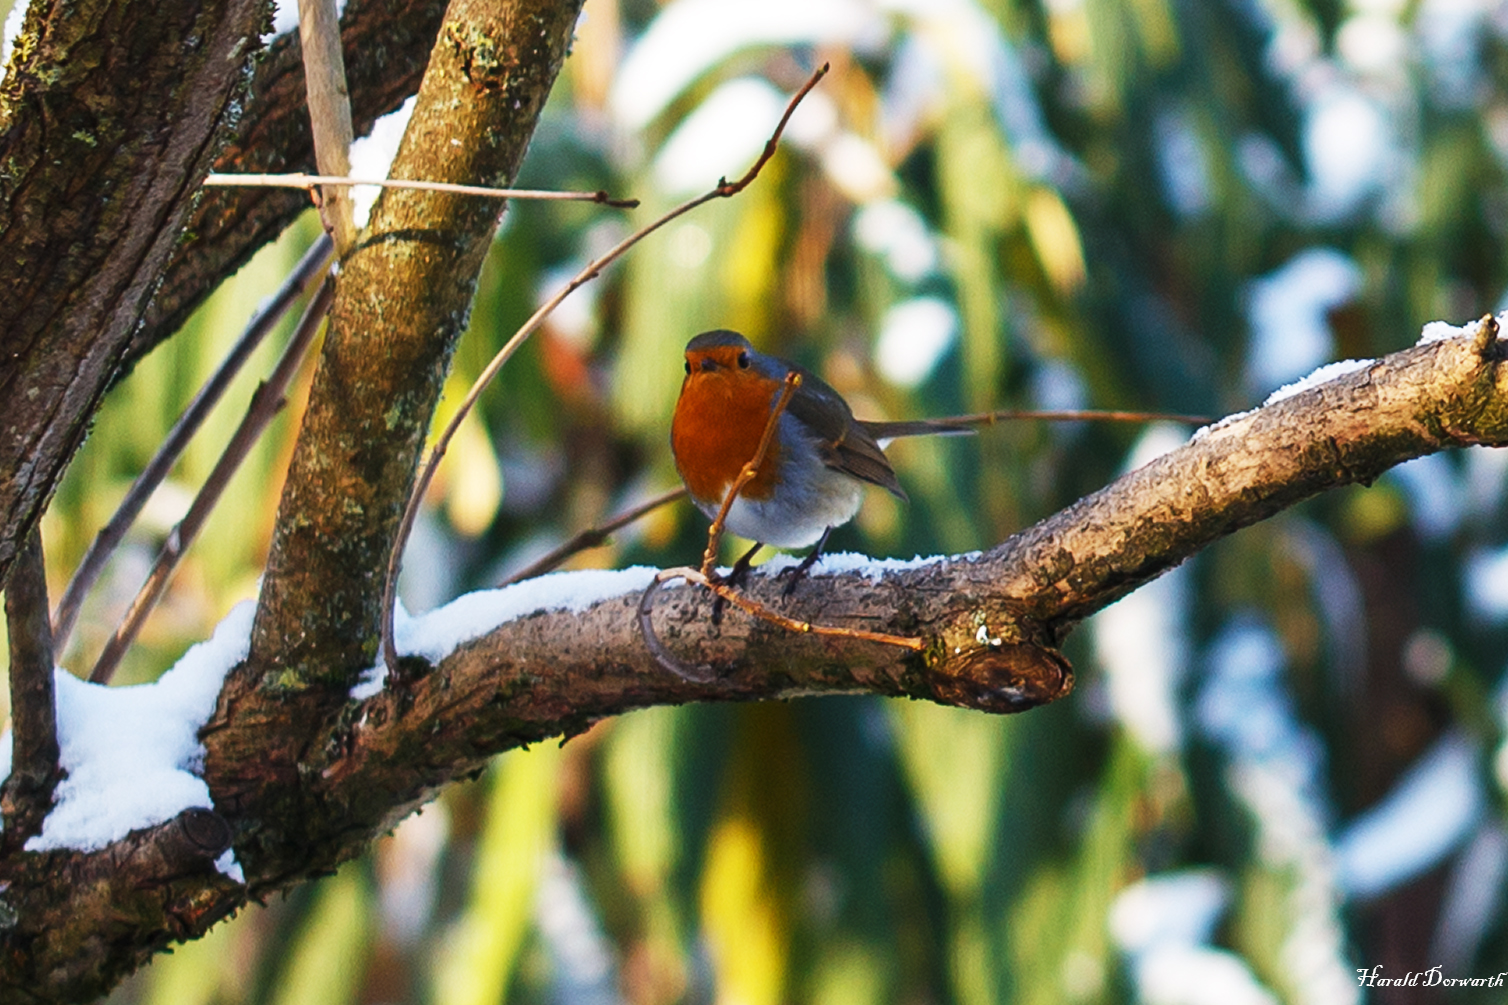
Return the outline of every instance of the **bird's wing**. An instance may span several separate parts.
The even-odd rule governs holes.
[[[881,448],[864,424],[854,419],[848,405],[830,386],[808,371],[801,370],[802,392],[792,397],[786,410],[817,437],[823,462],[830,468],[886,489],[904,501],[907,497]]]
[[[886,489],[903,501],[908,501],[908,497],[901,486],[893,469],[880,447],[861,426],[855,423],[844,438],[824,451],[823,460],[828,466],[862,480]]]

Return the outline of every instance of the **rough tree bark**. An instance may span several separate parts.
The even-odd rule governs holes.
[[[0,583],[38,518],[119,364],[146,304],[179,239],[191,195],[212,162],[216,136],[232,113],[244,74],[256,53],[264,9],[258,0],[201,0],[150,7],[116,0],[40,1],[29,6],[25,26],[0,93],[0,272],[0,397],[8,406],[0,430]]]
[[[945,560],[872,578],[864,572],[816,576],[785,603],[776,584],[756,576],[750,593],[798,618],[922,638],[920,653],[849,639],[795,635],[734,613],[713,629],[702,592],[684,587],[661,593],[654,619],[661,638],[680,658],[716,669],[712,683],[684,681],[653,662],[635,628],[636,589],[577,614],[544,610],[499,626],[430,667],[414,665],[407,685],[356,703],[348,688],[375,659],[382,569],[455,336],[460,331],[498,206],[428,194],[388,195],[343,273],[333,322],[281,509],[249,658],[229,676],[203,738],[215,811],[190,811],[97,852],[12,853],[0,860],[0,998],[33,1002],[88,1001],[173,940],[193,938],[246,902],[332,870],[442,786],[503,749],[578,732],[595,719],[651,704],[769,699],[825,691],[901,695],[994,712],[1020,710],[1069,693],[1073,675],[1057,649],[1074,624],[1223,536],[1332,486],[1368,481],[1393,464],[1454,445],[1508,443],[1508,373],[1495,325],[1470,336],[1417,347],[1221,426],[978,557]],[[28,72],[0,93],[0,145],[32,156],[33,174],[0,177],[0,239],[30,233],[24,255],[50,254],[50,268],[26,278],[20,303],[0,302],[9,393],[35,385],[46,404],[9,416],[0,449],[0,566],[9,566],[116,366],[154,341],[285,216],[259,217],[258,196],[233,196],[199,232],[209,265],[169,255],[232,90],[204,67],[253,45],[251,7],[227,2],[166,11],[162,27],[139,38],[108,3],[89,24],[110,37],[102,42],[70,20],[65,31],[89,40],[87,58],[54,37],[22,60]],[[397,172],[447,180],[500,184],[512,176],[569,42],[576,7],[539,0],[454,0],[442,24]],[[77,73],[110,64],[111,40],[157,39],[177,72],[133,88],[155,144],[113,143],[77,166],[114,193],[134,184],[132,205],[69,206],[67,180],[44,169],[39,143],[58,139],[67,96],[50,92],[39,69],[61,54]],[[244,886],[214,871],[213,859],[232,844],[247,874]],[[144,308],[146,293],[160,275],[171,276],[156,306]],[[288,110],[287,100],[257,93],[248,106]],[[119,213],[145,229],[121,240]],[[284,166],[299,167],[296,144],[284,139]],[[148,325],[132,344],[131,329],[145,308]],[[20,450],[45,447],[35,465]]]

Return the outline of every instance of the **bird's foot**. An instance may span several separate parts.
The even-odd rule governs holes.
[[[827,528],[811,552],[796,566],[785,569],[779,573],[778,578],[790,578],[783,591],[783,597],[791,597],[800,583],[806,578],[810,570],[820,558],[832,528]]]
[[[777,578],[788,580],[781,594],[787,598],[793,595],[800,583],[807,578],[809,571],[820,556],[815,551],[797,565],[781,570]]]

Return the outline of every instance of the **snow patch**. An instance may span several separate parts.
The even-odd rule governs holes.
[[[1283,386],[1271,393],[1263,403],[1263,408],[1350,373],[1365,369],[1375,363],[1375,359],[1345,359],[1323,365],[1297,380]]]
[[[971,562],[982,554],[976,551],[956,556],[917,556],[910,559],[877,558],[855,553],[825,553],[809,571],[811,577],[856,573],[866,576],[871,583],[877,583],[888,575],[920,568],[955,558]],[[758,567],[755,571],[759,575],[774,576],[801,563],[803,557],[782,553],[776,555]]]
[[[482,590],[464,595],[442,607],[420,616],[410,616],[399,604],[394,618],[394,644],[400,656],[419,656],[436,664],[461,645],[493,630],[504,623],[544,611],[566,611],[581,613],[602,600],[644,590],[659,570],[638,566],[620,570],[589,570],[552,573],[500,589]],[[352,700],[366,700],[382,690],[387,668],[381,663],[369,669],[350,693]]]
[[[207,785],[198,775],[205,751],[196,734],[211,715],[226,674],[247,656],[255,605],[248,600],[236,606],[216,628],[211,638],[190,648],[172,669],[150,684],[114,688],[85,682],[60,669],[55,672],[57,723],[61,766],[68,774],[56,789],[56,803],[41,832],[26,843],[28,852],[65,848],[94,852],[136,830],[157,825],[190,808],[213,808]],[[0,772],[8,776],[11,765],[11,737],[8,732],[0,744]],[[231,878],[241,879],[233,854],[228,851],[216,865]]]
[[[1257,409],[1252,409],[1231,414],[1211,424],[1197,429],[1190,438],[1190,442],[1197,442],[1212,433],[1231,425],[1252,415],[1262,407],[1269,406],[1350,373],[1366,369],[1375,363],[1376,359],[1346,359],[1325,364],[1272,392]]]
[[[1424,325],[1416,345],[1423,345],[1460,337],[1468,337],[1475,338],[1480,331],[1481,321],[1479,319],[1460,326],[1455,326],[1443,321],[1432,321]],[[1508,326],[1508,310],[1494,315],[1500,327]]]

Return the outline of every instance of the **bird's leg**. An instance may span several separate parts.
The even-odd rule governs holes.
[[[734,588],[741,588],[746,581],[751,570],[751,560],[763,545],[756,541],[753,546],[736,561],[727,577],[722,581],[727,585]],[[712,622],[715,626],[720,624],[726,604],[725,598],[715,594],[711,615]]]
[[[783,570],[779,575],[783,577],[789,574],[790,579],[782,594],[787,597],[791,596],[801,581],[805,578],[810,569],[822,555],[825,546],[833,528],[828,526],[824,531],[811,552],[794,568]]]

